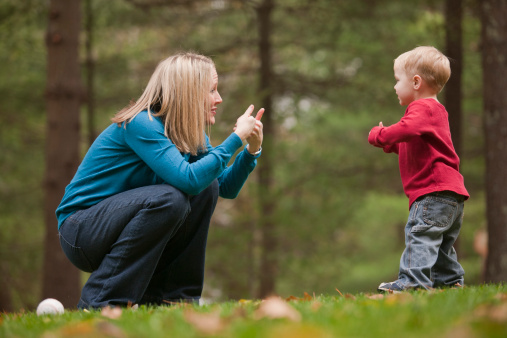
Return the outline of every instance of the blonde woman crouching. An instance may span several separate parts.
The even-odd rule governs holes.
[[[117,113],[110,126],[103,131],[90,148],[69,185],[56,212],[62,249],[68,258],[76,267],[91,274],[83,289],[78,305],[80,309],[133,304],[159,305],[174,302],[196,302],[200,299],[203,284],[205,253],[209,223],[219,196],[234,199],[256,165],[256,159],[260,156],[263,137],[261,118],[265,109],[260,109],[255,118],[251,116],[254,109],[253,104],[238,119],[231,135],[219,146],[212,147],[205,132],[215,121],[217,106],[222,100],[217,90],[218,77],[213,61],[207,57],[191,53],[182,53],[167,58],[158,65],[141,97],[134,103]],[[249,144],[238,154],[230,167],[226,166],[234,153],[243,145],[243,140]]]

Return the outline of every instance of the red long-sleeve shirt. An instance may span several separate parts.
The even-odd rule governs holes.
[[[377,147],[383,148],[384,152],[388,153],[393,152],[399,155],[399,166],[402,183],[405,193],[409,199],[409,208],[418,197],[426,194],[439,191],[451,191],[464,196],[467,200],[469,195],[464,185],[464,178],[459,172],[459,160],[452,143],[448,119],[448,114],[444,106],[434,99],[418,99],[407,106],[405,114],[399,122],[388,127],[373,127],[368,138],[369,143]]]

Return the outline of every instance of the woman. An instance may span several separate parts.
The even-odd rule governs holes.
[[[220,145],[213,149],[204,130],[214,124],[217,106],[222,100],[217,90],[218,76],[213,61],[205,56],[182,52],[159,63],[140,99],[116,114],[111,125],[103,131],[90,148],[69,185],[56,212],[62,249],[71,262],[80,269],[91,274],[82,291],[78,308],[99,308],[110,305],[147,304],[157,305],[183,301],[198,301],[202,293],[206,244],[209,225],[218,197],[235,198],[249,175],[256,166],[256,160],[260,155],[263,136],[261,119],[264,109],[260,109],[255,118],[251,116],[254,108],[253,104],[239,117],[231,135]],[[228,162],[245,140],[249,143],[236,157],[233,164],[227,168]]]

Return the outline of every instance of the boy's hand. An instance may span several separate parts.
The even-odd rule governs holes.
[[[381,121],[379,124],[379,127],[383,127],[383,123]],[[371,131],[370,129],[369,136],[371,132]]]

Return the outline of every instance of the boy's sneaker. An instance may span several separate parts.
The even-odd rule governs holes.
[[[377,291],[380,293],[400,293],[404,291],[404,290],[396,281],[394,282],[386,283],[382,283],[378,286]]]

